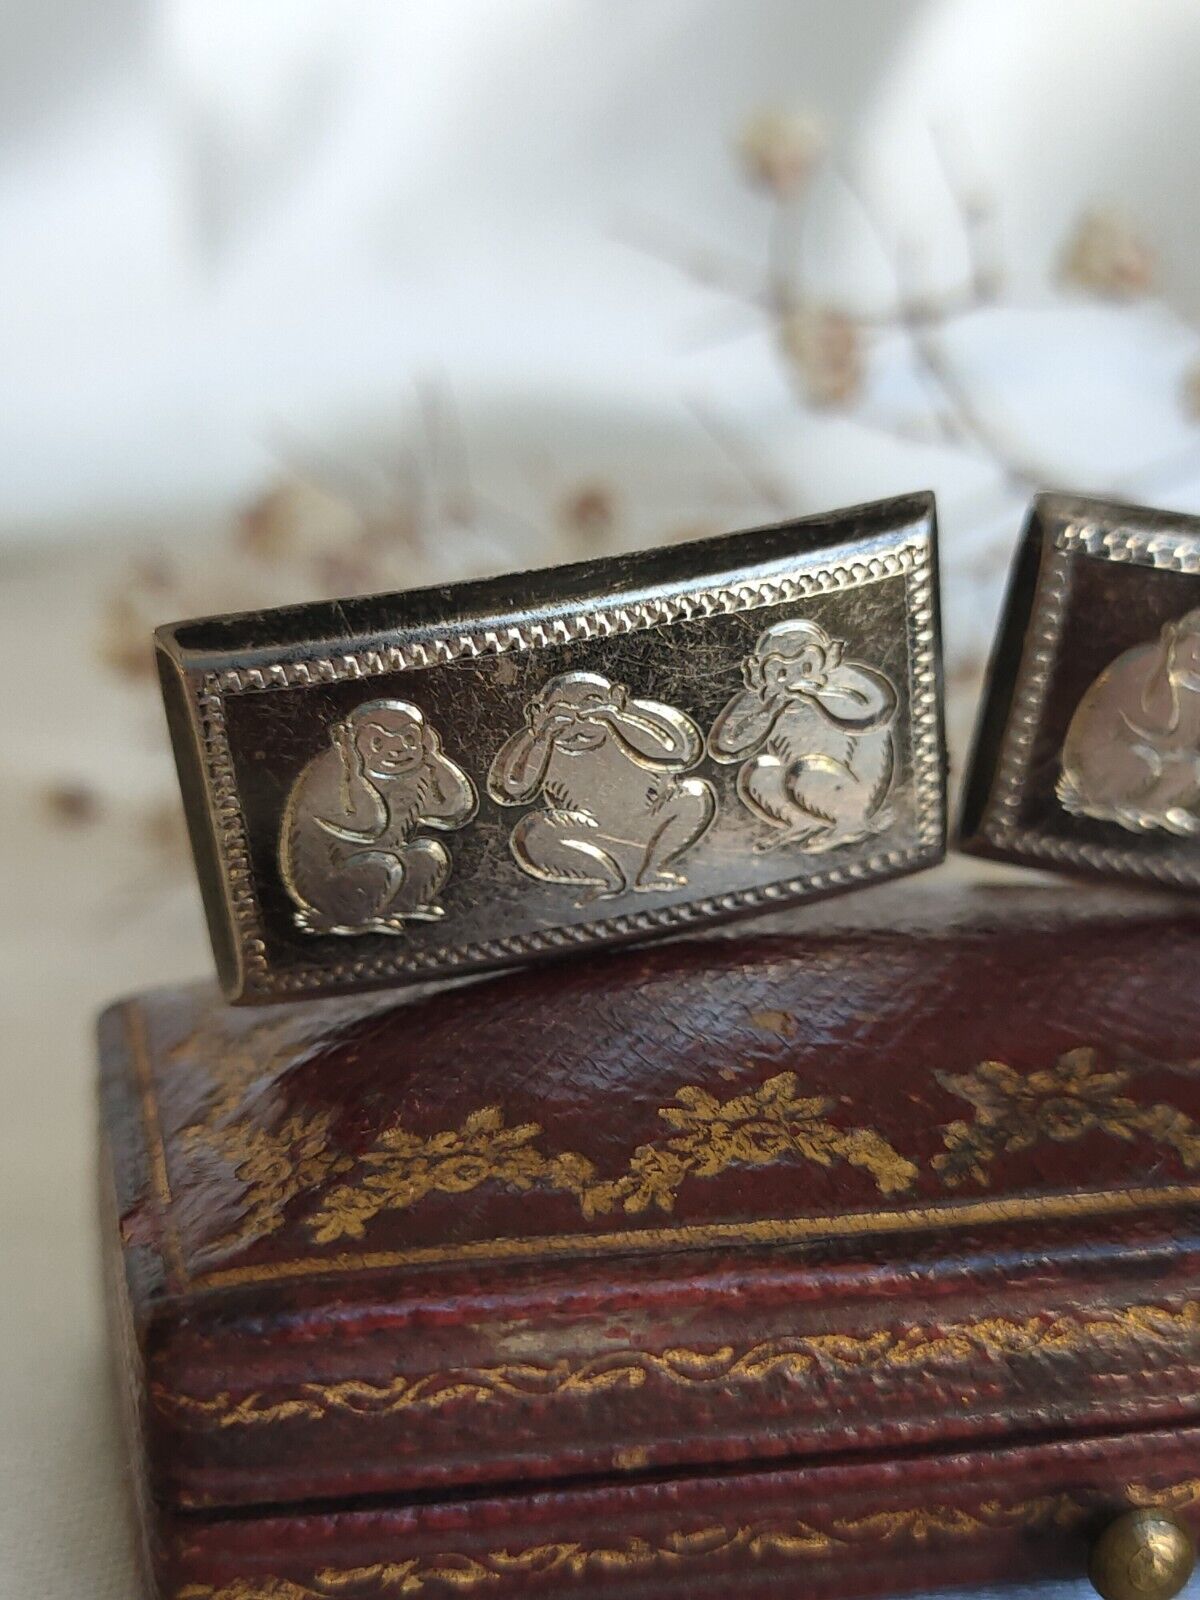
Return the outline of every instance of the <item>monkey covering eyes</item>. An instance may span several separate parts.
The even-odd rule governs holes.
[[[677,868],[681,858],[708,830],[716,811],[716,794],[705,780],[680,776],[702,759],[702,735],[688,716],[665,704],[630,698],[625,688],[595,673],[567,672],[548,681],[527,708],[527,726],[512,735],[494,758],[488,780],[489,795],[501,805],[521,805],[543,796],[547,805],[520,818],[510,834],[510,849],[521,870],[539,880],[578,887],[578,905],[631,892],[664,892],[680,887],[688,880]]]
[[[296,906],[295,923],[304,931],[322,934],[401,933],[409,920],[435,920],[445,913],[437,898],[452,871],[450,854],[441,840],[412,837],[420,827],[449,831],[463,827],[476,814],[477,798],[471,780],[442,750],[439,737],[416,706],[400,701],[379,700],[363,703],[330,729],[330,747],[310,761],[294,784],[284,812],[279,849],[282,877]]]

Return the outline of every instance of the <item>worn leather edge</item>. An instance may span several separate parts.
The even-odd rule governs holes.
[[[809,1464],[607,1486],[582,1486],[405,1507],[322,1507],[236,1519],[189,1519],[160,1514],[156,1600],[386,1600],[401,1594],[485,1593],[504,1600],[548,1579],[582,1600],[624,1591],[629,1581],[653,1582],[656,1596],[774,1593],[781,1581],[803,1579],[806,1593],[848,1597],[1024,1575],[1083,1575],[1088,1542],[1113,1516],[1132,1506],[1161,1506],[1195,1527],[1200,1518],[1200,1478],[1194,1476],[1200,1429],[1028,1444],[990,1452],[900,1456],[837,1466]]]

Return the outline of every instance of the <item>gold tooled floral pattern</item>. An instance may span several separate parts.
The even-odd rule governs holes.
[[[1191,1356],[1200,1327],[1200,1302],[1186,1301],[1182,1306],[1134,1305],[1086,1318],[1068,1314],[981,1318],[928,1330],[919,1328],[881,1329],[863,1334],[834,1332],[755,1342],[742,1350],[727,1344],[704,1350],[678,1346],[655,1352],[629,1348],[574,1362],[566,1358],[543,1364],[526,1361],[457,1369],[376,1383],[353,1379],[327,1384],[307,1381],[290,1392],[235,1394],[226,1390],[210,1397],[179,1394],[157,1385],[153,1392],[157,1409],[193,1426],[252,1427],[296,1420],[316,1421],[332,1413],[380,1416],[415,1410],[437,1410],[462,1399],[476,1403],[641,1388],[650,1380],[685,1388],[768,1382],[780,1376],[796,1381],[855,1373],[884,1373],[960,1366],[982,1358],[1011,1360],[1085,1351],[1096,1361],[1107,1351],[1135,1341],[1147,1350],[1146,1360],[1164,1360],[1164,1352]]]
[[[297,1114],[273,1131],[244,1122],[189,1130],[193,1139],[203,1143],[223,1157],[244,1187],[240,1228],[220,1241],[227,1250],[274,1232],[283,1224],[286,1206],[299,1195],[319,1189],[329,1179],[348,1172],[354,1164],[350,1157],[336,1154],[329,1149],[330,1114],[321,1112],[307,1117]]]
[[[165,1054],[168,1062],[186,1069],[202,1067],[213,1076],[215,1091],[200,1118],[182,1131],[188,1145],[209,1149],[220,1158],[243,1186],[239,1228],[219,1241],[220,1248],[229,1250],[276,1231],[282,1226],[287,1205],[299,1195],[319,1188],[330,1179],[349,1171],[354,1161],[329,1149],[332,1118],[328,1112],[295,1113],[274,1130],[249,1121],[244,1113],[247,1096],[276,1070],[296,1063],[299,1038],[314,1046],[311,1023],[306,1019],[268,1018],[232,1035],[219,1012],[209,1016]],[[330,1008],[325,1026],[332,1027],[340,1016],[357,1014],[351,1001]]]
[[[686,1086],[657,1114],[675,1131],[674,1137],[637,1147],[624,1174],[603,1180],[590,1160],[575,1152],[545,1153],[536,1146],[543,1129],[536,1122],[507,1127],[500,1107],[485,1107],[470,1114],[459,1128],[422,1137],[400,1126],[385,1131],[359,1162],[364,1174],[332,1191],[307,1224],[318,1243],[361,1237],[368,1223],[382,1211],[409,1208],[434,1191],[456,1195],[493,1182],[523,1191],[537,1187],[575,1196],[585,1217],[601,1216],[618,1209],[637,1214],[651,1207],[670,1212],[682,1183],[691,1178],[711,1178],[736,1165],[763,1166],[798,1157],[828,1168],[838,1159],[868,1171],[883,1194],[910,1188],[918,1169],[871,1128],[840,1129],[826,1119],[836,1102],[827,1096],[798,1096],[796,1074],[784,1071],[747,1093],[722,1102],[701,1087]]]
[[[975,1105],[973,1121],[954,1121],[941,1129],[946,1150],[933,1158],[933,1167],[947,1186],[959,1186],[969,1178],[986,1187],[992,1163],[998,1156],[1028,1150],[1043,1139],[1067,1143],[1095,1130],[1126,1142],[1139,1135],[1174,1151],[1189,1171],[1200,1167],[1200,1129],[1186,1114],[1162,1102],[1144,1106],[1121,1093],[1135,1072],[1130,1066],[1100,1070],[1098,1050],[1090,1047],[1078,1047],[1063,1054],[1052,1068],[1023,1074],[1000,1061],[984,1061],[972,1072],[958,1075],[939,1072],[934,1075],[944,1088]]]
[[[478,1555],[442,1554],[350,1568],[327,1568],[317,1573],[311,1585],[277,1577],[241,1578],[220,1586],[193,1584],[177,1590],[173,1600],[332,1600],[332,1596],[368,1600],[384,1596],[421,1594],[428,1589],[464,1593],[508,1580],[554,1575],[577,1580],[590,1574],[678,1572],[732,1560],[780,1562],[830,1557],[862,1544],[925,1544],[978,1537],[994,1530],[1073,1531],[1086,1523],[1095,1507],[1070,1494],[1050,1494],[1012,1503],[992,1499],[967,1508],[943,1505],[883,1510],[855,1518],[834,1519],[826,1523],[787,1518],[734,1527],[720,1523],[650,1539],[633,1537],[600,1545],[566,1541],[514,1549],[502,1548]],[[1200,1496],[1200,1478],[1154,1493],[1170,1495],[1173,1507],[1194,1506]],[[1131,1487],[1125,1498],[1134,1505],[1143,1503]]]
[[[330,1191],[304,1225],[317,1245],[362,1238],[369,1223],[382,1212],[409,1209],[431,1194],[465,1194],[487,1184],[571,1195],[585,1218],[672,1210],[683,1184],[710,1179],[736,1166],[766,1166],[799,1159],[827,1167],[840,1160],[868,1172],[883,1195],[911,1191],[919,1168],[872,1127],[841,1128],[828,1119],[837,1102],[829,1096],[802,1096],[796,1073],[783,1071],[750,1091],[723,1101],[700,1086],[685,1086],[658,1115],[672,1132],[635,1149],[624,1172],[605,1178],[583,1153],[544,1150],[540,1123],[508,1124],[500,1106],[479,1107],[455,1127],[423,1136],[400,1124],[383,1130],[358,1158],[330,1148],[330,1116],[325,1111],[296,1112],[276,1129],[251,1121],[248,1103],[270,1067],[291,1059],[293,1029],[268,1024],[204,1063],[217,1073],[216,1092],[200,1119],[182,1132],[186,1143],[213,1151],[242,1185],[240,1225],[210,1247],[225,1253],[278,1230],[292,1201],[327,1189],[331,1179],[348,1178]],[[935,1072],[940,1086],[972,1104],[975,1116],[946,1123],[940,1130],[945,1149],[932,1157],[932,1171],[948,1189],[971,1180],[986,1188],[996,1158],[1030,1149],[1041,1140],[1072,1141],[1094,1130],[1125,1142],[1139,1136],[1175,1153],[1189,1171],[1200,1169],[1200,1127],[1179,1109],[1162,1102],[1143,1105],[1124,1092],[1140,1067],[1137,1062],[1102,1068],[1098,1050],[1082,1045],[1066,1052],[1051,1067],[1024,1074],[1002,1061],[986,1061],[965,1073]],[[190,1061],[197,1056],[192,1038],[171,1052]],[[783,1026],[775,1014],[762,1014],[762,1025]]]

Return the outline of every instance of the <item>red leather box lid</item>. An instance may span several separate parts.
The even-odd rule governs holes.
[[[936,892],[913,885],[878,890],[756,929],[523,972],[433,992],[235,1013],[208,986],[155,992],[113,1008],[102,1021],[103,1102],[117,1287],[126,1312],[128,1372],[153,1495],[179,1507],[265,1505],[747,1462],[1172,1424],[1200,1417],[1196,1218],[1200,1192],[1200,916],[1182,901],[1053,889]]]

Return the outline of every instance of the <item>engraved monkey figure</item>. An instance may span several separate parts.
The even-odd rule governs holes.
[[[743,664],[744,687],[719,714],[708,737],[709,754],[720,763],[743,762],[735,785],[745,807],[777,831],[756,845],[760,851],[794,843],[809,851],[822,851],[857,841],[887,824],[888,816],[882,809],[896,768],[893,731],[898,695],[886,675],[844,656],[844,645],[810,620],[789,620],[767,628]]]
[[[1180,836],[1200,835],[1200,608],[1162,626],[1158,639],[1126,650],[1101,672],[1086,691],[1072,717],[1064,743],[1057,795],[1067,811],[1116,823],[1131,831],[1158,829]]]
[[[490,796],[502,805],[524,804],[543,794],[547,805],[522,817],[511,830],[510,849],[519,866],[534,879],[579,887],[578,905],[626,893],[672,890],[687,882],[676,864],[709,828],[717,809],[714,789],[703,779],[682,776],[704,754],[701,734],[689,716],[665,704],[629,697],[626,688],[598,674],[573,670],[550,679],[526,708],[527,725],[511,736],[493,759],[488,781]]]
[[[330,729],[330,746],[310,761],[293,785],[284,811],[279,848],[282,876],[296,906],[295,923],[305,931],[324,934],[401,933],[409,920],[435,920],[445,913],[436,899],[451,874],[451,857],[441,840],[413,836],[420,827],[449,831],[463,827],[475,814],[478,799],[470,779],[442,750],[440,738],[417,707],[402,701],[378,700],[362,703]]]

